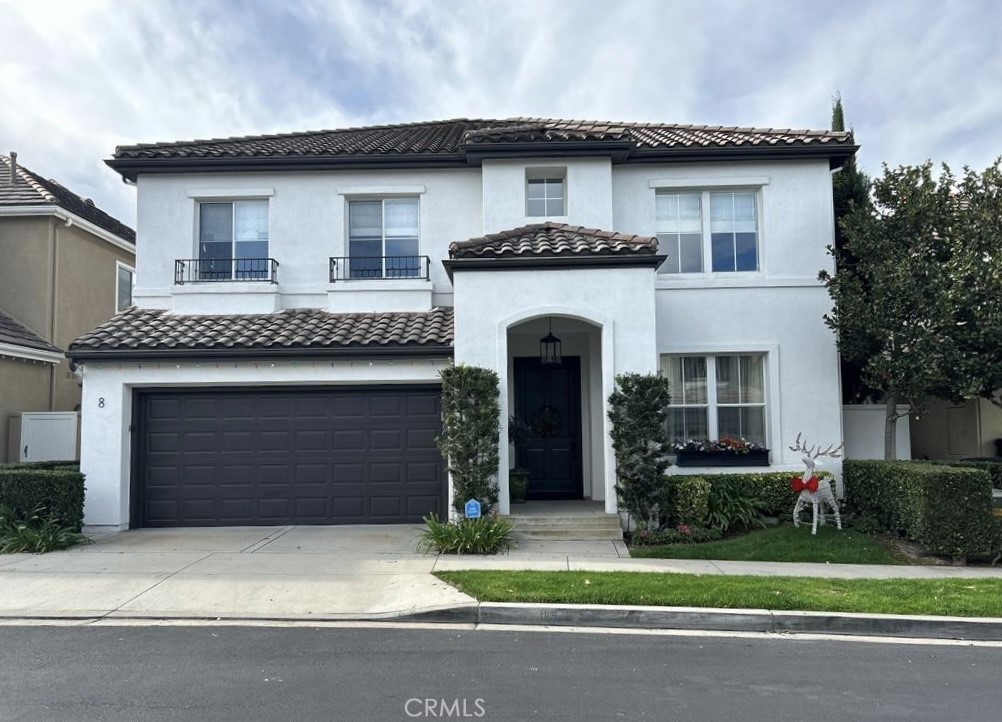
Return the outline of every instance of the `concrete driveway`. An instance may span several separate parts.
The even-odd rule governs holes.
[[[316,527],[305,526],[138,530],[108,536],[70,550],[42,555],[0,555],[0,617],[90,617],[299,618],[314,616],[319,619],[390,618],[472,604],[473,600],[430,575],[438,556],[417,553],[417,526],[372,526]]]

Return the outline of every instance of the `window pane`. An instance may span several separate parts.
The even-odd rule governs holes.
[[[133,305],[132,299],[133,273],[127,269],[118,266],[117,271],[117,290],[116,309],[120,312]]]
[[[716,356],[716,367],[717,377],[716,382],[717,404],[734,404],[741,403],[739,368],[739,356]]]
[[[735,233],[736,254],[735,261],[735,269],[738,271],[753,271],[757,270],[756,233]]]
[[[382,278],[381,239],[356,239],[352,238],[349,242],[349,278]]]
[[[230,243],[232,239],[232,203],[199,203],[199,243],[210,243],[223,242]]]
[[[545,216],[546,214],[545,200],[538,200],[530,199],[528,202],[528,216]]]
[[[268,241],[268,205],[267,201],[254,200],[256,201],[239,201],[234,204],[234,241]],[[267,256],[266,244],[263,256]]]
[[[563,199],[563,181],[560,179],[547,179],[545,182],[545,188],[546,198],[551,199]]]
[[[673,442],[683,442],[689,440],[698,440],[708,438],[707,410],[703,408],[671,408],[668,415],[668,431],[669,440]]]
[[[385,256],[407,256],[414,257],[418,255],[418,240],[416,237],[408,238],[393,238],[387,237],[385,243]]]
[[[679,194],[679,216],[680,230],[685,231],[690,231],[701,232],[701,197],[699,193]]]
[[[680,272],[685,273],[693,273],[702,272],[703,268],[702,263],[702,239],[701,234],[684,234],[679,236],[679,249],[678,256],[679,260]]]
[[[422,275],[423,265],[423,260],[415,254],[410,255],[390,256],[384,259],[385,277],[390,278],[400,278],[417,277]]]
[[[555,199],[549,199],[545,201],[546,207],[546,216],[561,216],[565,215],[563,198],[560,197]]]
[[[664,231],[677,231],[678,207],[678,194],[656,193],[656,219],[659,223],[659,228],[662,228],[662,223]]]
[[[529,179],[527,182],[527,197],[530,199],[543,199],[546,195],[545,180],[541,179]]]
[[[210,243],[204,242],[199,245],[199,261],[198,272],[199,280],[226,280],[232,277],[232,263],[231,259],[233,250],[232,243],[228,241],[223,243]]]
[[[756,228],[756,205],[755,200],[756,196],[754,192],[732,193],[734,208],[734,224],[735,230],[755,232]]]
[[[737,356],[741,381],[741,403],[765,403],[764,384],[764,356],[760,355],[753,356]]]
[[[684,389],[684,404],[707,404],[707,375],[706,358],[701,357],[683,357],[683,371],[685,384]]]
[[[764,421],[765,415],[764,407],[724,407],[718,409],[718,438],[730,437],[742,439],[765,446],[765,425]]]
[[[710,193],[711,219],[711,232],[733,230],[734,207],[732,193]]]
[[[349,236],[382,237],[382,203],[378,201],[351,201],[349,205]]]
[[[711,234],[712,268],[713,272],[730,272],[735,270],[734,245],[734,238],[732,233],[715,233]]]
[[[384,232],[386,236],[412,236],[417,237],[419,233],[419,204],[417,199],[393,199],[385,201],[384,210],[385,215],[384,222]]]

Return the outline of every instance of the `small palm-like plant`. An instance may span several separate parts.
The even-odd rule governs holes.
[[[510,545],[514,524],[509,518],[485,516],[473,519],[461,518],[453,521],[439,520],[434,513],[424,519],[426,527],[421,533],[421,539],[418,546],[421,551],[426,552],[434,550],[446,554],[495,554],[501,551],[507,551]]]
[[[44,506],[37,507],[27,516],[18,515],[9,506],[3,505],[0,508],[0,554],[24,552],[33,553],[43,553],[64,549],[79,543],[90,541],[87,537],[62,524],[59,519],[47,513]]]

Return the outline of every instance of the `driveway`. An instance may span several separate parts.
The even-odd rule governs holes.
[[[430,575],[438,557],[417,553],[417,526],[316,526],[197,528],[129,531],[100,538],[95,543],[45,555],[0,555],[0,617],[181,617],[300,618],[311,615],[319,619],[389,618],[471,604],[473,600]]]

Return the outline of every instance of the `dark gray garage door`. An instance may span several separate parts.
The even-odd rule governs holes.
[[[419,522],[424,514],[444,511],[445,468],[434,442],[440,423],[440,391],[432,387],[342,387],[309,389],[143,392],[137,399],[138,432],[132,517],[134,526],[155,527],[184,526],[385,523]]]

